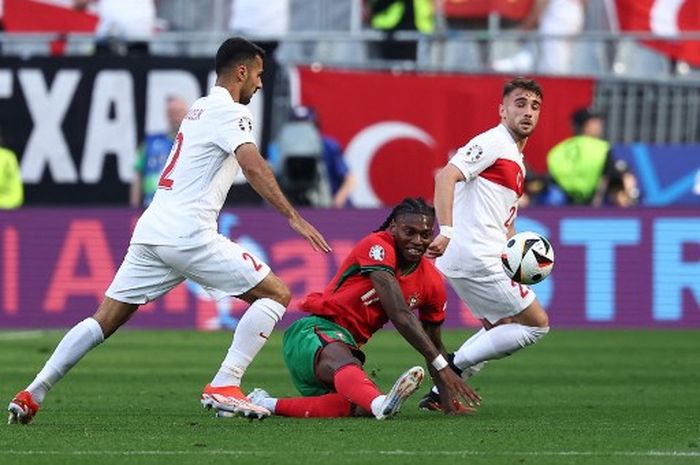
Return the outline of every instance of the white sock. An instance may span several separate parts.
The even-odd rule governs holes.
[[[31,384],[25,389],[32,394],[33,399],[38,403],[42,403],[47,393],[85,354],[104,340],[103,332],[98,322],[92,318],[86,318],[66,333],[42,369]]]
[[[536,342],[549,332],[549,327],[543,328],[523,325],[515,323],[511,323],[497,326],[481,334],[470,343],[466,343],[455,353],[454,364],[459,367],[469,367],[488,360],[500,359]]]
[[[377,417],[381,416],[382,414],[381,408],[383,403],[386,398],[386,395],[381,395],[377,397],[371,402],[371,411],[374,416]]]
[[[275,410],[278,399],[276,398],[269,397],[267,398],[261,399],[258,405],[269,410],[270,412],[275,413]]]
[[[240,386],[242,377],[245,371],[267,340],[274,327],[284,314],[286,308],[276,301],[268,298],[263,298],[255,301],[244,314],[240,320],[234,333],[233,341],[219,370],[211,382],[211,386]]]

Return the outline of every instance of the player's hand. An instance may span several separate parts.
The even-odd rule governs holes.
[[[326,253],[330,252],[331,248],[321,233],[313,226],[297,214],[290,218],[289,221],[290,227],[310,243],[314,251],[322,251]]]
[[[475,407],[480,406],[481,397],[469,386],[450,368],[446,368],[438,372],[439,380],[438,388],[439,388],[441,400],[441,405],[445,414],[456,414],[473,413]],[[460,400],[464,400],[471,409],[463,407]]]
[[[425,255],[428,258],[436,258],[443,255],[451,239],[441,235],[437,235],[433,240],[429,246]]]

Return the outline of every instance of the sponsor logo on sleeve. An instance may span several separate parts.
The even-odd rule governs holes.
[[[253,128],[253,124],[251,119],[249,117],[243,116],[238,121],[238,126],[241,131],[248,132],[252,132]]]
[[[370,248],[369,253],[369,257],[374,260],[377,261],[383,261],[385,256],[385,252],[384,248],[380,245],[375,244]]]
[[[483,154],[483,148],[477,144],[473,144],[466,148],[465,154],[465,158],[467,162],[474,163],[478,162],[482,158]]]

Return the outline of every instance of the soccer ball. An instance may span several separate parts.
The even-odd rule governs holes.
[[[519,233],[508,239],[502,250],[501,258],[504,271],[514,281],[524,284],[534,284],[543,280],[551,273],[554,263],[554,251],[548,240],[540,235],[530,231]]]

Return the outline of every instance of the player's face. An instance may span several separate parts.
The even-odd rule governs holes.
[[[240,103],[246,105],[249,103],[252,97],[258,90],[262,88],[263,62],[262,58],[257,55],[251,65],[246,65],[247,73],[241,89],[240,98]]]
[[[405,214],[395,219],[390,228],[390,232],[394,236],[398,254],[404,260],[410,263],[415,263],[419,261],[426,251],[433,238],[433,232],[434,218],[419,214]]]
[[[527,137],[534,131],[539,119],[541,104],[541,98],[535,93],[528,90],[517,88],[504,98],[499,108],[499,112],[501,120],[516,138],[523,139]]]

